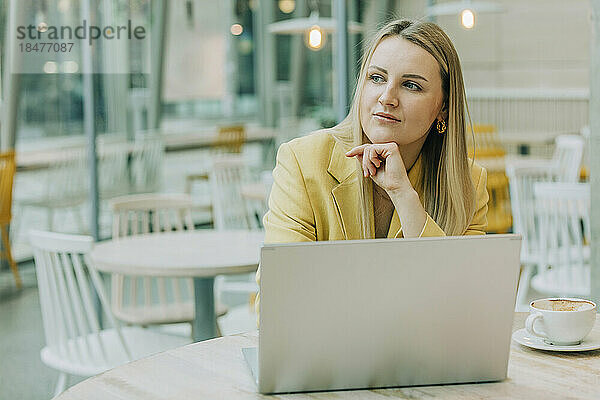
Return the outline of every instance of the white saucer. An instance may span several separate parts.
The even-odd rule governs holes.
[[[568,352],[587,351],[600,349],[600,333],[596,332],[592,332],[578,345],[551,345],[544,342],[542,338],[532,335],[525,330],[527,329],[520,329],[513,333],[512,338],[515,342],[528,347],[541,350],[556,351]]]

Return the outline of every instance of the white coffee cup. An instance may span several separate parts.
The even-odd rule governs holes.
[[[543,338],[546,343],[554,345],[577,345],[586,337],[593,328],[596,318],[596,304],[588,300],[573,298],[548,298],[544,299],[535,300],[530,303],[530,314],[525,322],[526,330],[531,334]]]

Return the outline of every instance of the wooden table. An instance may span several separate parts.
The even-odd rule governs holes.
[[[242,347],[257,346],[257,332],[226,337],[186,346],[130,363],[89,379],[71,388],[57,398],[61,400],[126,400],[151,399],[155,400],[172,399],[270,399],[287,398],[296,400],[305,399],[383,399],[387,398],[416,399],[438,398],[445,399],[600,399],[600,350],[580,353],[561,353],[533,350],[512,341],[507,380],[495,383],[468,384],[331,392],[269,396],[262,396],[256,393],[256,387],[241,352]],[[523,327],[527,313],[515,313],[513,331]],[[595,330],[600,332],[600,322],[596,322]]]
[[[195,319],[193,325],[193,334],[195,342],[217,337],[213,287],[215,275],[246,273],[256,271],[260,257],[260,247],[264,238],[264,232],[243,230],[222,231],[212,230],[199,230],[188,232],[174,232],[131,236],[100,243],[92,251],[91,258],[97,269],[104,272],[138,276],[165,277],[193,277],[195,294]]]
[[[87,148],[87,139],[83,136],[57,138],[50,140],[45,140],[43,146],[29,146],[33,148],[19,148],[16,155],[16,163],[18,171],[40,170],[60,162],[68,161],[72,156],[73,150]],[[208,128],[202,129],[197,128],[193,130],[178,132],[161,132],[165,145],[165,152],[192,150],[210,147],[218,143],[218,131],[214,128]],[[251,126],[246,129],[246,137],[243,143],[257,143],[262,145],[263,151],[263,159],[273,157],[275,152],[275,144],[278,132],[275,128]],[[113,143],[117,140],[125,140],[123,136],[103,135],[98,138],[99,142]],[[133,149],[133,142],[124,142],[129,148]]]
[[[166,132],[163,128],[163,137],[165,141],[165,145],[166,151],[177,151],[209,147],[219,143],[217,130],[213,128],[205,129],[195,127],[191,130],[186,131]],[[279,133],[277,129],[268,127],[254,126],[247,126],[245,130],[245,136],[244,143],[259,143],[272,148]]]

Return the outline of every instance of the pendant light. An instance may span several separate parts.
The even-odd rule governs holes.
[[[326,34],[336,32],[336,23],[335,19],[326,17],[320,17],[318,9],[318,2],[314,0],[309,2],[310,13],[308,17],[294,18],[289,19],[269,24],[268,31],[274,34],[304,34],[306,37],[306,43],[309,48],[313,50],[319,50],[323,46]],[[348,21],[348,33],[357,33],[362,32],[362,25],[353,21]]]
[[[466,0],[461,0],[459,1],[454,1],[437,4],[429,7],[426,10],[428,16],[460,15],[460,24],[467,29],[471,29],[475,26],[477,15],[487,13],[500,13],[506,11],[505,7],[497,3],[493,2]]]

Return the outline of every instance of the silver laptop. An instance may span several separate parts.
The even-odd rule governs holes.
[[[506,379],[512,325],[519,269],[520,235],[488,235],[438,238],[320,242],[264,245],[261,254],[261,290],[259,347],[243,350],[261,393],[277,393],[497,381]]]

